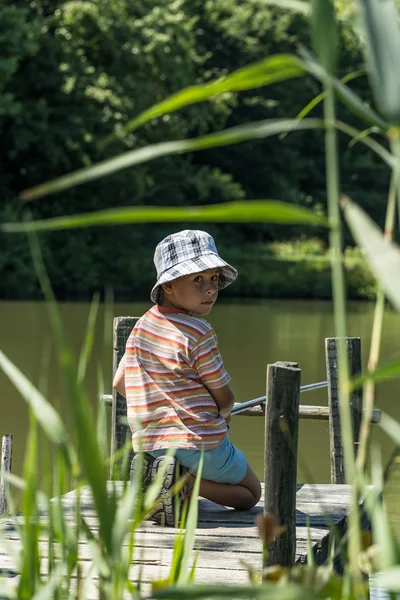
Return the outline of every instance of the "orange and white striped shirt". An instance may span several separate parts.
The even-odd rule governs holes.
[[[133,449],[147,451],[172,447],[190,449],[212,449],[220,443],[227,431],[226,421],[219,414],[217,405],[208,390],[223,387],[230,381],[230,377],[225,370],[215,334],[210,324],[204,320],[189,315],[181,310],[155,305],[138,320],[127,341],[125,353],[120,365],[125,371],[125,382],[128,422],[132,431]]]

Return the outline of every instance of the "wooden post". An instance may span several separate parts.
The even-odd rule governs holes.
[[[112,420],[111,443],[111,458],[120,449],[124,446],[127,440],[131,437],[130,429],[126,421],[127,417],[126,399],[124,398],[113,389],[112,400]],[[138,317],[115,317],[113,323],[113,377],[125,352],[125,346],[128,338],[133,328],[138,320]],[[122,456],[111,461],[111,479],[122,465]]]
[[[278,525],[285,526],[286,530],[274,543],[270,548],[264,566],[275,564],[286,565],[291,565],[295,564],[296,538],[296,490],[300,383],[301,372],[297,363],[285,362],[277,362],[267,367],[267,397],[265,419],[265,488],[264,513],[273,515]]]
[[[341,439],[340,420],[339,395],[338,358],[338,338],[327,338],[325,342],[326,362],[328,385],[329,420],[330,440],[331,472],[331,482],[337,484],[342,484],[346,483],[343,448]],[[360,389],[355,391],[351,394],[350,401],[352,420],[354,444],[355,455],[358,447],[360,426],[362,414],[362,390]],[[349,368],[349,376],[353,377],[361,372],[361,342],[360,338],[346,338],[346,346]]]
[[[5,434],[2,438],[1,465],[0,466],[1,472],[7,473],[11,473],[12,459],[12,446],[13,434]],[[7,511],[7,493],[9,485],[7,481],[0,475],[0,516]]]

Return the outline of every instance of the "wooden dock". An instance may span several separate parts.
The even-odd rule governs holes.
[[[297,363],[279,361],[267,367],[267,400],[265,408],[252,408],[247,414],[265,416],[264,476],[263,493],[258,505],[250,511],[237,511],[217,505],[203,498],[199,499],[199,514],[193,555],[190,559],[189,568],[197,561],[195,581],[199,583],[242,584],[249,583],[249,570],[260,575],[263,568],[273,565],[291,566],[296,563],[306,563],[309,535],[316,564],[322,564],[327,560],[330,538],[333,530],[343,536],[346,530],[346,521],[351,499],[351,486],[345,484],[343,450],[341,442],[337,360],[338,339],[328,338],[326,344],[328,407],[314,407],[305,414],[300,403],[300,385],[301,373]],[[139,578],[149,590],[151,582],[168,578],[170,572],[177,529],[163,528],[149,521],[141,524],[137,530],[129,577],[134,583]],[[299,418],[325,418],[329,420],[331,459],[331,484],[296,484],[297,476],[298,434]],[[21,515],[0,519],[0,583],[6,581],[11,586],[18,580],[18,556],[22,546],[17,527],[25,523]],[[115,460],[116,452],[121,450],[129,433],[126,418],[126,401],[114,391],[112,398],[112,435],[111,454],[112,462],[109,489],[122,492],[125,482],[117,480],[122,476],[120,468],[121,458]],[[285,531],[270,547],[266,558],[255,522],[257,517],[265,513],[272,514],[278,525],[285,525]],[[126,340],[137,319],[122,316],[114,321],[114,351],[113,366],[115,371],[124,351]],[[98,598],[96,580],[98,573],[91,570],[93,546],[82,536],[79,546],[79,561],[82,576],[91,573],[90,593],[88,598]],[[80,491],[80,507],[83,519],[100,545],[99,524],[88,487]],[[346,342],[351,376],[361,371],[360,338],[347,338]],[[354,448],[356,452],[362,411],[362,398],[358,391],[351,395]],[[63,496],[64,518],[73,526],[75,516],[76,492],[72,491]],[[41,572],[46,576],[48,544],[45,526],[40,536]],[[3,471],[9,471],[11,467],[11,451],[4,452]],[[40,517],[44,525],[49,518],[43,510]],[[376,422],[380,419],[377,413],[371,421]],[[7,507],[3,493],[3,511]]]
[[[262,569],[262,546],[254,519],[264,511],[264,496],[258,505],[250,511],[241,512],[222,507],[204,499],[199,499],[199,516],[196,534],[195,550],[200,550],[197,560],[196,583],[249,584],[249,577],[245,564],[259,574]],[[340,532],[344,533],[350,498],[351,488],[347,485],[312,485],[306,484],[297,486],[296,499],[296,562],[305,562],[307,555],[307,538],[310,531],[316,563],[321,564],[326,560],[330,533],[329,525],[334,524]],[[174,540],[177,532],[174,528],[163,528],[147,520],[138,529],[135,538],[135,546],[130,576],[132,581],[137,581],[140,572],[145,588],[149,588],[152,581],[164,579],[170,574]],[[23,517],[0,520],[0,579],[7,579],[11,586],[17,582],[19,568],[11,554],[20,552],[21,544],[15,525],[23,525]],[[97,538],[99,530],[98,522],[93,508],[89,489],[83,488],[81,492],[81,508],[84,519]],[[83,537],[80,546],[80,561],[83,576],[90,570],[92,550]],[[65,519],[72,523],[74,519],[75,503],[75,492],[71,491],[63,497]],[[41,534],[40,543],[43,575],[46,575],[46,559],[48,548],[45,534]],[[88,598],[96,598],[96,580],[98,575],[94,572],[92,589],[93,593]],[[122,482],[109,482],[110,490],[113,485],[122,490]],[[191,568],[197,552],[193,552],[189,565]],[[42,520],[46,522],[46,514],[42,512]],[[311,529],[306,528],[308,519]]]

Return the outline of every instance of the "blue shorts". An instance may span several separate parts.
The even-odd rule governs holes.
[[[204,457],[202,473],[202,478],[213,481],[223,483],[237,484],[241,482],[246,475],[247,467],[247,461],[245,455],[230,442],[227,433],[222,441],[216,448],[204,451]],[[180,464],[189,469],[194,474],[198,473],[197,472],[201,454],[201,450],[183,449],[177,449],[175,453],[175,457]],[[147,453],[156,458],[167,453],[167,449],[159,449]]]

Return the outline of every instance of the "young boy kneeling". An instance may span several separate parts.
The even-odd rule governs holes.
[[[113,385],[127,400],[127,414],[132,433],[133,450],[145,452],[145,481],[154,477],[162,462],[168,460],[169,465],[161,493],[161,508],[155,519],[173,527],[175,511],[174,504],[180,497],[172,498],[171,489],[176,481],[176,460],[187,474],[188,490],[192,487],[202,450],[204,455],[200,495],[219,504],[242,510],[249,510],[259,501],[261,493],[260,482],[242,452],[231,443],[228,437],[228,427],[235,398],[229,386],[230,377],[225,370],[215,334],[209,323],[201,318],[209,313],[218,296],[218,291],[231,284],[237,278],[237,271],[219,257],[213,238],[204,231],[186,230],[167,237],[159,243],[155,251],[154,260],[157,271],[157,281],[151,293],[151,298],[155,305],[139,319],[126,344],[126,351],[115,375]],[[164,456],[170,447],[176,448],[175,460]],[[138,421],[142,429],[134,428]]]

